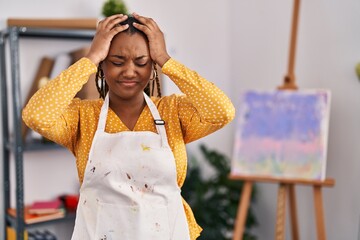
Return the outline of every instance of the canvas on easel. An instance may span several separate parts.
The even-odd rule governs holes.
[[[290,200],[289,205],[292,240],[300,239],[297,217],[295,185],[303,185],[312,186],[314,195],[314,202],[315,218],[318,240],[326,240],[326,236],[322,192],[322,187],[331,187],[335,186],[335,179],[325,178],[327,144],[330,102],[330,92],[314,92],[311,98],[307,91],[293,91],[298,89],[295,79],[295,62],[298,22],[300,6],[300,0],[294,0],[290,41],[288,71],[281,86],[276,91],[269,93],[249,91],[241,94],[241,105],[238,111],[237,133],[235,138],[234,153],[231,169],[230,179],[244,181],[244,185],[240,199],[234,229],[233,240],[242,240],[245,229],[246,218],[253,186],[255,182],[270,182],[279,184],[276,216],[275,235],[275,240],[285,240],[286,199]],[[292,100],[297,97],[297,101]]]
[[[325,177],[330,105],[331,93],[327,90],[287,90],[283,87],[282,90],[250,90],[240,93],[240,103],[237,109],[237,116],[233,158],[232,158],[230,179],[244,181],[244,185],[239,203],[234,229],[233,240],[242,240],[247,213],[249,206],[253,183],[258,182],[270,182],[279,184],[276,216],[275,233],[275,240],[285,240],[286,203],[289,199],[289,205],[292,235],[293,240],[299,240],[299,231],[297,217],[295,185],[307,185],[313,187],[316,224],[318,240],[326,240],[322,192],[322,187],[334,187],[334,180]]]
[[[236,175],[281,178],[292,178],[314,180],[323,180],[325,179],[330,103],[330,92],[327,90],[300,90],[296,91],[274,90],[268,91],[262,90],[251,90],[245,91],[240,94],[240,104],[237,110],[236,132],[232,162],[231,174]]]

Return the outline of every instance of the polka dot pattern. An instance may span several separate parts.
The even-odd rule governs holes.
[[[96,71],[96,66],[88,59],[82,58],[37,92],[31,99],[23,111],[23,120],[31,128],[51,140],[68,148],[76,157],[77,168],[80,182],[82,182],[92,142],[96,129],[103,100],[82,100],[74,98],[76,94],[88,80],[89,76]],[[204,79],[196,73],[173,59],[169,59],[162,68],[162,72],[168,76],[179,88],[184,93],[180,95],[173,95],[152,99],[165,123],[169,144],[174,154],[176,160],[177,176],[178,185],[181,187],[185,181],[187,168],[187,158],[185,144],[199,139],[223,127],[235,117],[235,111],[233,105],[227,96],[213,84]],[[133,131],[156,131],[149,108],[145,107],[136,124]],[[129,130],[115,113],[109,108],[105,131],[109,133],[114,133]],[[188,221],[191,239],[196,239],[201,231],[188,204],[183,200],[185,210]]]

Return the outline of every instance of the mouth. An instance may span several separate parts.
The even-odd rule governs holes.
[[[117,81],[117,84],[119,84],[126,87],[133,87],[137,85],[139,83],[136,81]]]

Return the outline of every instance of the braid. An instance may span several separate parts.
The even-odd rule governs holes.
[[[95,84],[97,89],[99,93],[99,97],[104,99],[108,90],[108,85],[107,85],[105,80],[103,71],[101,67],[101,62],[98,66],[95,78]],[[99,85],[99,81],[100,79],[100,83]]]
[[[150,90],[151,88],[151,96],[154,96],[155,94],[154,95],[155,91],[155,79],[154,79],[150,81],[151,85]]]
[[[100,79],[101,82],[101,75],[100,77],[101,73],[100,72],[101,70],[98,65],[97,71],[95,77],[95,84],[96,88],[100,95],[99,97],[101,98],[101,91],[99,86],[98,84]]]
[[[157,87],[157,97],[159,97],[160,99],[161,95],[160,81],[158,75],[159,74],[157,74],[155,79]]]
[[[160,83],[158,74],[157,72],[156,63],[154,63],[153,68],[154,76],[150,79],[148,83],[144,89],[144,91],[147,95],[151,97],[151,96],[155,96],[155,89],[157,93],[156,97],[161,97]]]
[[[105,98],[105,97],[108,91],[108,86],[105,80],[105,78],[102,78],[101,81],[101,94],[102,94],[101,96],[104,100]]]
[[[154,96],[155,90],[155,86],[156,84],[157,96],[155,96],[161,98],[161,93],[159,77],[157,70],[156,64],[155,62],[153,68],[154,72],[154,76],[155,75],[153,80],[152,81],[151,96]]]

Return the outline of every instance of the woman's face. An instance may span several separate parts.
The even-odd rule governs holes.
[[[127,33],[120,33],[113,38],[108,55],[102,64],[103,69],[106,81],[109,87],[109,91],[110,97],[119,98],[125,100],[130,100],[139,96],[147,85],[151,75],[152,69],[152,60],[150,56],[149,48],[147,40],[140,33],[135,33],[131,35]]]

